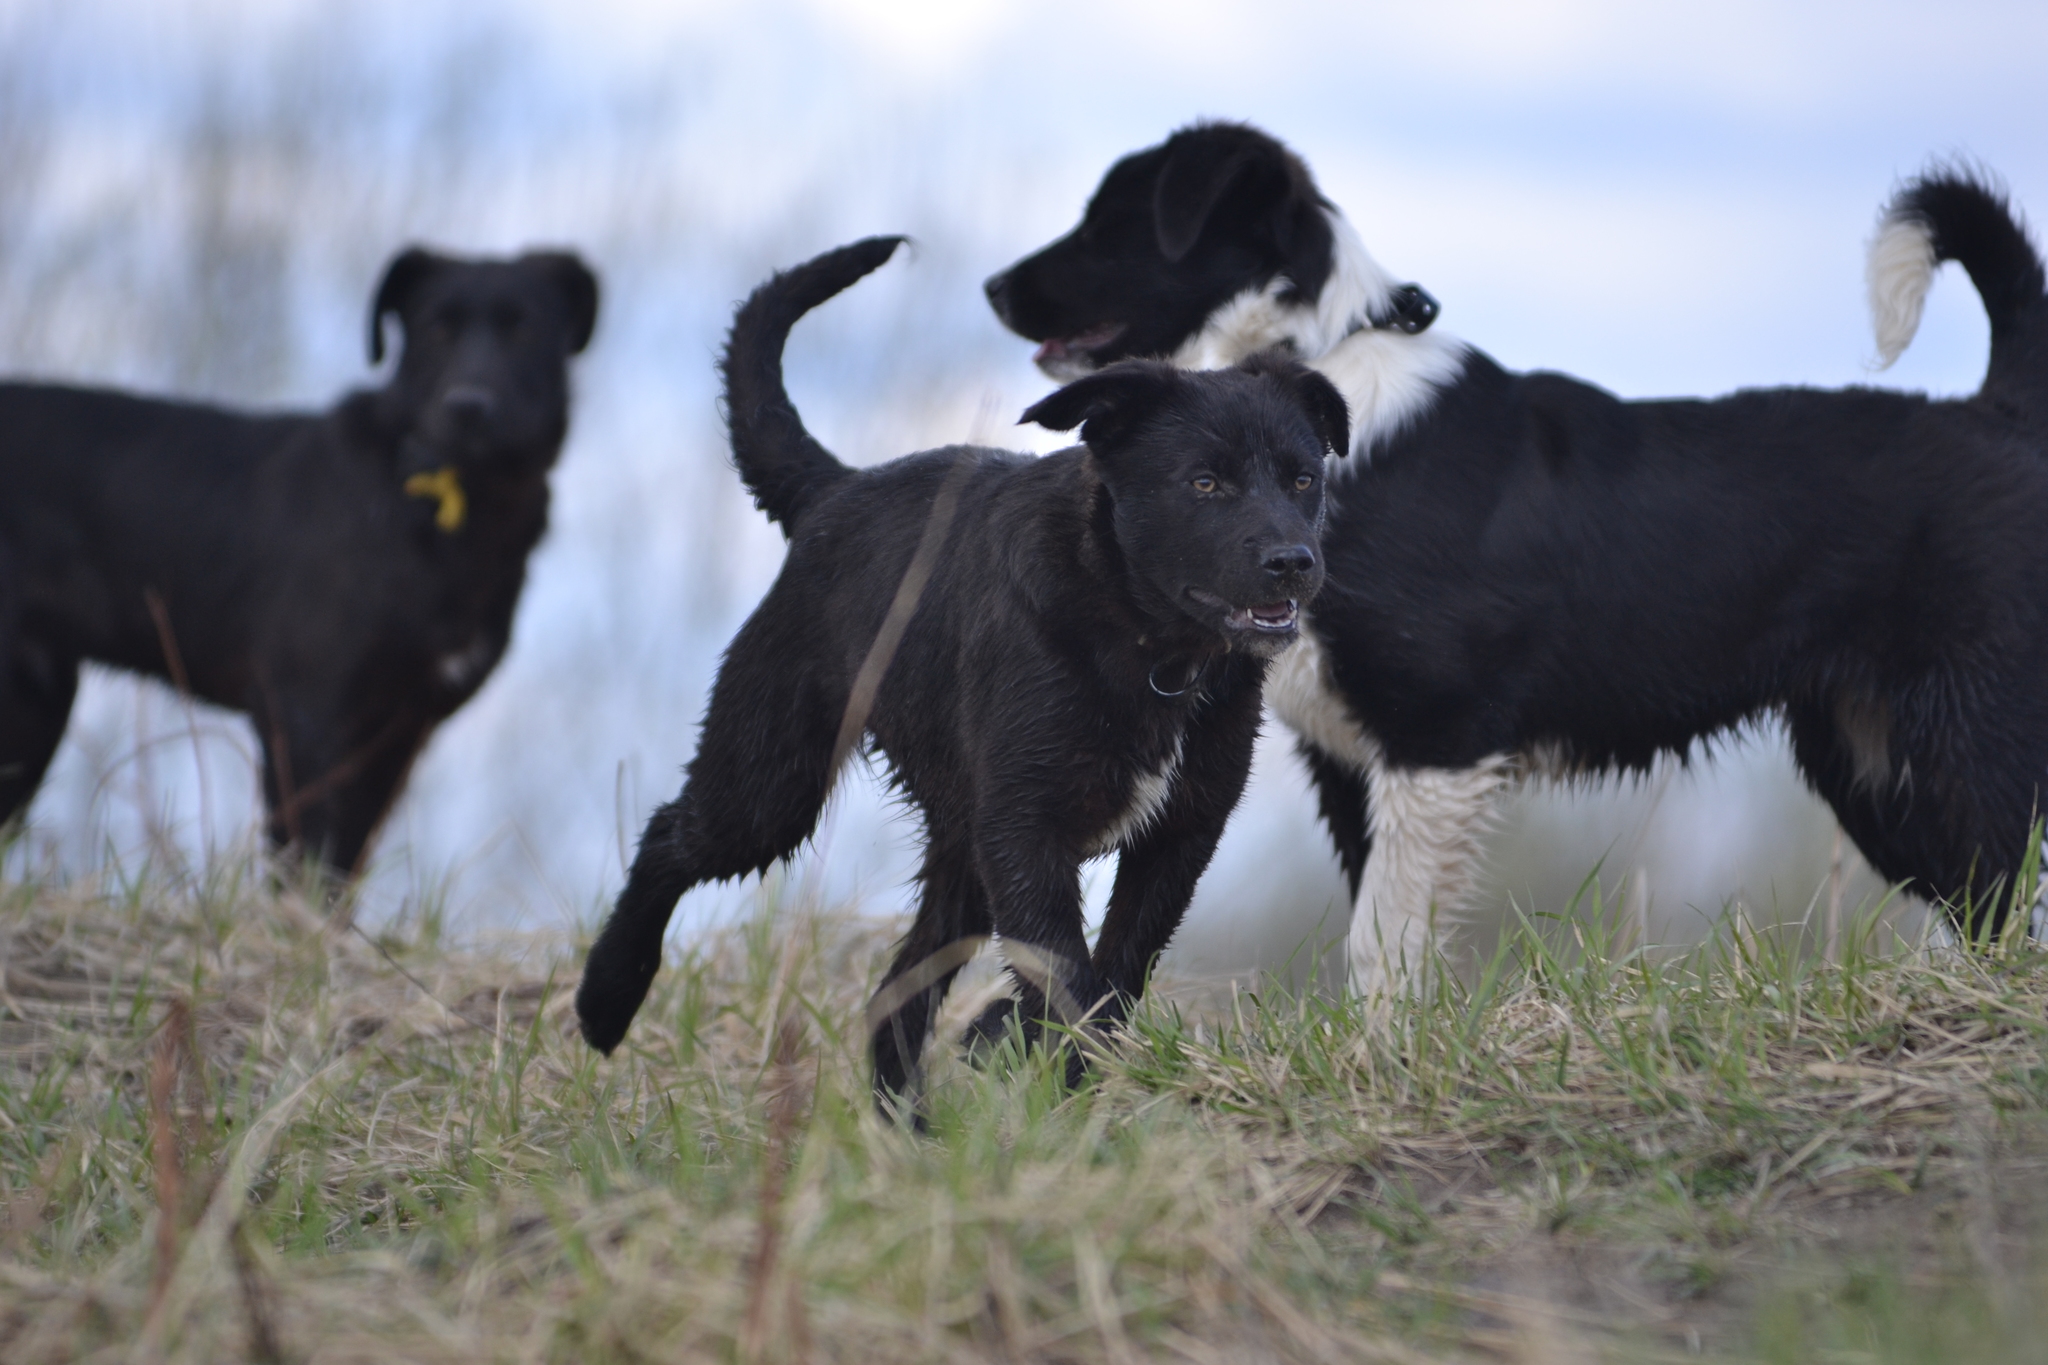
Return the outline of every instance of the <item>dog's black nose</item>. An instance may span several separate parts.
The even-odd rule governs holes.
[[[489,419],[496,408],[496,397],[489,389],[479,385],[465,384],[451,387],[442,397],[442,405],[449,417],[459,423],[467,425],[479,424]]]
[[[1314,568],[1316,561],[1315,551],[1307,545],[1298,544],[1269,550],[1262,566],[1268,571],[1276,574],[1295,573],[1306,573]]]
[[[1007,322],[1009,318],[1009,274],[1006,270],[986,279],[984,286],[985,293],[993,310],[1001,320]]]

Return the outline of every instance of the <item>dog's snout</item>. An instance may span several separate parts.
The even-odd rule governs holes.
[[[461,384],[450,387],[442,396],[442,406],[449,417],[460,423],[475,424],[488,420],[494,413],[497,405],[496,396],[488,387],[475,384]]]
[[[1316,565],[1316,555],[1313,548],[1305,544],[1292,544],[1269,550],[1264,558],[1263,567],[1273,574],[1300,574],[1310,572]]]
[[[1008,322],[1010,315],[1009,306],[1010,302],[1009,293],[1010,276],[1008,270],[991,276],[984,282],[984,290],[990,304],[999,319]]]

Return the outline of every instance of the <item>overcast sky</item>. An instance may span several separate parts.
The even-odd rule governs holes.
[[[1249,118],[1298,148],[1380,261],[1439,296],[1443,327],[1514,366],[1564,369],[1628,395],[1711,394],[1741,385],[1868,382],[1967,393],[1982,373],[1986,327],[1966,281],[1951,271],[1937,285],[1920,339],[1891,373],[1870,374],[1862,247],[1896,181],[1940,156],[1974,157],[2048,214],[2047,6],[2035,4],[1175,3],[910,3],[864,0],[284,4],[79,2],[0,5],[0,35],[28,43],[60,151],[45,210],[97,222],[132,255],[162,235],[99,210],[112,188],[157,174],[180,120],[208,101],[259,128],[299,88],[333,91],[298,137],[352,172],[353,199],[438,140],[463,149],[439,187],[380,199],[375,232],[303,187],[293,239],[324,242],[294,277],[294,361],[261,391],[215,380],[223,397],[321,404],[364,378],[360,315],[376,263],[408,237],[479,250],[561,241],[582,247],[606,278],[605,320],[580,373],[577,424],[559,474],[557,527],[535,562],[513,652],[483,695],[435,741],[387,842],[393,884],[467,866],[472,898],[534,916],[586,913],[618,884],[620,833],[673,790],[719,647],[776,570],[781,542],[739,496],[718,439],[709,362],[734,300],[770,269],[868,231],[910,231],[920,250],[805,324],[791,346],[790,386],[826,443],[860,463],[974,433],[1044,450],[1057,439],[1008,425],[1047,385],[979,300],[978,279],[1068,227],[1108,163],[1197,117]],[[1623,836],[1658,849],[1684,896],[1712,896],[1783,814],[1789,780],[1767,744],[1702,782],[1682,778],[1650,824],[1626,800],[1567,812],[1587,863]],[[1326,904],[1336,880],[1293,769],[1276,748],[1204,894],[1213,921],[1284,867],[1299,900]],[[900,904],[907,838],[871,792],[856,791],[836,816],[822,875],[829,892]],[[135,732],[127,695],[96,682],[72,746],[38,818],[59,826],[97,787],[89,765]],[[173,345],[15,346],[14,367],[151,388],[171,385]],[[118,297],[124,275],[85,271],[70,288]],[[712,894],[686,905],[686,922],[740,902]],[[523,878],[546,894],[506,895]]]

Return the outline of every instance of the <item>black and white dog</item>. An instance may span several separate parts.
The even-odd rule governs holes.
[[[1301,645],[1274,666],[1266,694],[1299,737],[1357,901],[1347,947],[1354,988],[1370,992],[1428,952],[1432,915],[1455,917],[1471,893],[1478,841],[1502,784],[1519,775],[1635,770],[1767,711],[1783,713],[1803,773],[1879,873],[1933,899],[1974,906],[1972,932],[1994,925],[2044,803],[2048,740],[2048,309],[2041,261],[2001,196],[1969,173],[1940,170],[1907,184],[1887,210],[1869,256],[1871,300],[1883,359],[1906,347],[1937,264],[1961,261],[1991,316],[1991,363],[1979,394],[1961,402],[1870,389],[1745,391],[1713,401],[1626,402],[1567,375],[1509,372],[1429,326],[1434,301],[1379,268],[1294,154],[1255,128],[1212,123],[1189,128],[1111,168],[1075,231],[988,281],[990,303],[1056,378],[1148,353],[1200,368],[1283,345],[1330,376],[1350,401],[1356,457],[1330,490],[1329,579]]]
[[[1111,365],[1041,400],[1023,418],[1060,431],[1080,426],[1084,445],[1041,458],[954,446],[855,471],[811,438],[783,388],[781,349],[795,321],[885,262],[901,239],[876,237],[832,252],[770,280],[738,311],[723,366],[732,448],[743,481],[791,542],[779,579],[727,649],[682,794],[651,817],[622,895],[590,953],[576,1003],[586,1039],[608,1053],[621,1041],[659,966],[663,933],[679,895],[698,884],[764,870],[810,837],[842,761],[870,741],[927,822],[920,908],[869,1011],[877,1098],[903,1092],[914,1079],[935,1008],[972,946],[994,932],[1023,990],[1024,1020],[1120,1019],[1178,924],[1248,776],[1267,660],[1298,638],[1298,609],[1320,586],[1325,457],[1349,448],[1346,410],[1334,387],[1312,369],[1273,355],[1205,374],[1150,361]],[[1084,939],[1079,868],[1090,856],[1115,850],[1120,857],[1109,909],[1092,956]]]
[[[598,312],[598,281],[580,259],[560,251],[504,259],[457,259],[413,247],[390,262],[369,309],[370,362],[382,359],[387,318],[402,325],[404,348],[387,384],[349,394],[326,412],[252,413],[104,390],[42,384],[0,384],[0,820],[28,807],[65,729],[83,660],[153,675],[252,718],[261,748],[269,837],[345,877],[360,868],[368,844],[433,730],[481,687],[506,648],[530,553],[546,529],[550,473],[568,428],[570,359],[589,342]]]

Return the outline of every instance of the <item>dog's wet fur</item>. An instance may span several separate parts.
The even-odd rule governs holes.
[[[1023,417],[1057,431],[1080,427],[1083,444],[1042,458],[963,445],[857,470],[842,465],[806,432],[782,385],[781,348],[796,319],[883,264],[901,239],[871,238],[773,277],[738,312],[723,366],[732,445],[742,480],[791,541],[781,575],[726,651],[682,794],[652,815],[618,904],[590,952],[576,1003],[586,1039],[606,1053],[618,1046],[651,986],[676,899],[694,885],[766,870],[811,835],[841,762],[863,744],[886,759],[892,782],[922,810],[927,829],[920,906],[870,1011],[877,1100],[910,1091],[935,1010],[970,944],[995,933],[1021,986],[1026,1024],[1120,1019],[1176,928],[1248,775],[1267,660],[1296,640],[1298,608],[1318,590],[1325,454],[1348,447],[1346,408],[1328,381],[1290,360],[1259,356],[1234,369],[1196,375],[1157,362],[1113,366],[1046,397]],[[1091,855],[1120,855],[1111,904],[1092,956],[1084,939],[1079,869]]]
[[[320,413],[255,414],[104,390],[29,383],[0,384],[0,815],[27,807],[63,734],[83,660],[151,675],[250,716],[261,746],[269,837],[342,876],[353,872],[431,731],[477,690],[505,651],[529,553],[546,529],[549,475],[568,427],[568,360],[589,341],[599,304],[596,277],[572,254],[539,251],[513,259],[458,259],[413,247],[389,263],[370,311],[370,359],[382,359],[387,318],[403,326],[404,347],[389,381]]]
[[[1291,711],[1355,891],[1391,815],[1370,806],[1384,776],[1638,769],[1761,714],[1783,713],[1800,769],[1878,872],[1929,898],[1977,906],[1973,932],[1995,925],[2043,811],[2048,745],[2048,308],[2041,260],[2001,193],[1979,172],[1941,167],[1904,185],[1884,216],[1871,255],[1872,298],[1886,360],[1909,340],[1937,263],[1963,264],[1990,314],[1992,353],[1982,390],[1955,402],[1872,388],[1756,390],[1711,401],[1627,401],[1560,373],[1517,373],[1440,336],[1387,339],[1368,330],[1387,277],[1369,261],[1292,152],[1245,125],[1196,125],[1110,169],[1076,230],[989,281],[990,302],[1057,378],[1136,354],[1230,359],[1234,336],[1263,347],[1281,339],[1336,380],[1352,406],[1356,456],[1333,484],[1324,541],[1331,577],[1307,628],[1321,663]],[[1420,916],[1458,880],[1448,867],[1381,896]],[[1361,306],[1347,322],[1326,306],[1344,288]],[[1456,842],[1426,829],[1408,847]],[[1204,186],[1191,219],[1182,185]]]

